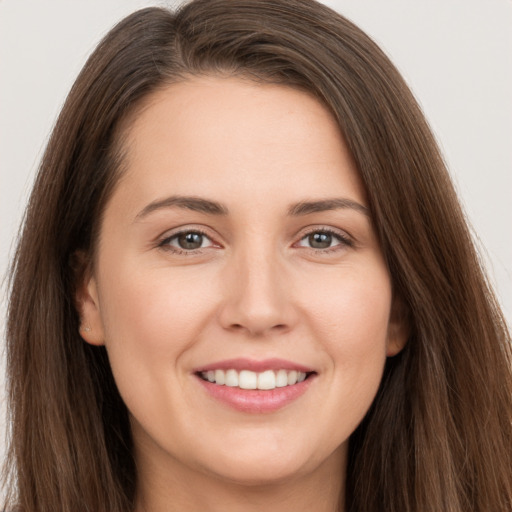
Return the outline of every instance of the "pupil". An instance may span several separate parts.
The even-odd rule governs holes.
[[[321,249],[327,248],[331,246],[332,239],[332,235],[328,233],[314,233],[308,236],[309,242],[311,247]]]
[[[203,239],[203,235],[199,233],[187,233],[179,235],[178,240],[179,246],[184,249],[197,249],[201,247]]]

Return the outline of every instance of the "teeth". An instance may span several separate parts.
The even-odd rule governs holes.
[[[276,378],[275,374],[271,369],[262,373],[259,373],[257,377],[257,388],[263,390],[267,390],[276,388]]]
[[[218,369],[200,373],[203,379],[218,385],[225,385],[229,387],[238,387],[242,389],[252,390],[256,389],[263,390],[268,390],[293,385],[302,382],[306,379],[306,373],[293,370],[289,371],[282,369],[277,371],[269,370],[259,373],[246,370],[238,372],[232,368],[226,371]]]
[[[288,375],[286,370],[279,370],[276,375],[276,387],[284,387],[288,385]]]
[[[215,370],[214,381],[215,382],[220,385],[226,384],[225,383],[225,372],[222,370]]]
[[[239,383],[238,373],[234,370],[227,370],[226,374],[225,375],[225,385],[227,386],[234,387],[238,387]],[[221,371],[223,370],[218,370]]]
[[[239,387],[242,389],[258,389],[258,376],[255,372],[244,370],[239,373]]]
[[[291,370],[293,371],[288,372],[288,377],[287,381],[288,385],[292,385],[296,384],[297,380],[298,373],[299,372]]]

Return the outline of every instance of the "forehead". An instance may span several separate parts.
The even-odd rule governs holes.
[[[172,84],[150,95],[126,124],[123,133],[126,176],[121,180],[152,196],[167,192],[183,194],[222,193],[231,190],[270,197],[277,191],[277,197],[286,197],[286,192],[310,195],[324,195],[335,185],[346,189],[358,200],[364,202],[364,191],[355,166],[336,121],[326,107],[308,93],[281,85],[263,84],[239,78],[201,77]]]

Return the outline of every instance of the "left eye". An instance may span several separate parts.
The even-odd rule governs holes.
[[[343,244],[347,245],[348,241],[341,236],[341,235],[326,231],[317,231],[310,233],[301,239],[298,245],[301,247],[308,247],[314,249],[326,249]]]
[[[209,247],[213,245],[212,241],[203,233],[195,231],[189,231],[185,232],[179,233],[168,238],[161,245],[169,246],[176,249],[187,250],[194,250],[202,248]]]

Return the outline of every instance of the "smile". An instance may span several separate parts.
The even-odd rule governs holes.
[[[248,390],[271,390],[288,386],[292,386],[305,380],[309,374],[304,372],[293,370],[288,371],[284,369],[274,370],[267,370],[259,373],[249,370],[244,370],[238,371],[234,369],[222,370],[224,369],[218,369],[200,372],[199,376],[204,380],[219,385],[223,385]]]
[[[281,359],[269,359],[257,361],[244,358],[238,358],[214,363],[194,369],[194,373],[197,381],[208,396],[232,409],[245,413],[259,414],[275,412],[299,399],[311,386],[318,376],[318,372],[309,367]]]

